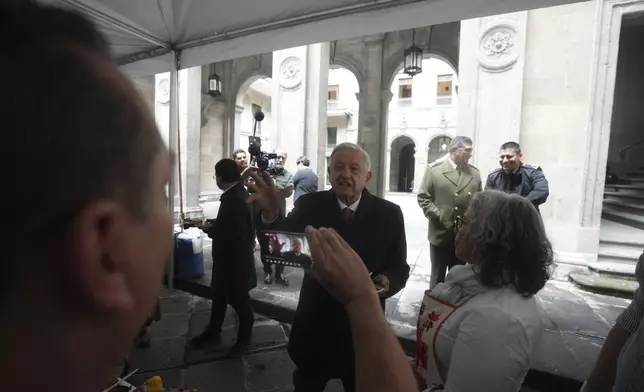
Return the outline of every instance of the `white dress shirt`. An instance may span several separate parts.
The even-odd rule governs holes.
[[[543,330],[542,317],[543,311],[536,297],[524,298],[510,285],[497,288],[483,286],[478,279],[477,267],[470,264],[462,266],[454,266],[447,275],[445,283],[437,284],[432,293],[441,299],[455,304],[463,295],[476,294],[473,298],[459,308],[446,320],[438,334],[436,342],[436,352],[439,359],[448,369],[445,392],[516,392],[520,390],[523,381],[529,369]]]
[[[350,205],[348,206],[343,202],[339,199],[337,199],[339,207],[342,212],[345,208],[349,208],[354,213],[355,213],[359,205],[361,199],[361,195],[357,200]],[[269,224],[275,222],[276,219],[277,221],[277,217],[269,221],[270,220],[265,219],[263,213],[261,215],[262,222],[265,224]]]
[[[361,195],[355,202],[348,206],[343,202],[339,199],[337,199],[339,206],[341,211],[344,211],[345,208],[349,208],[353,213],[355,213],[357,209],[361,199]]]

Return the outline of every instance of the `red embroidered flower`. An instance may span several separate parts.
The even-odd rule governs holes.
[[[432,323],[435,322],[436,322],[440,319],[441,313],[436,313],[433,311],[432,311],[429,316],[429,320],[430,319]]]

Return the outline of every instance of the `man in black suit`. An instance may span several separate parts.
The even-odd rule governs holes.
[[[215,176],[218,186],[223,192],[217,218],[212,225],[203,229],[212,238],[213,276],[211,286],[213,290],[213,297],[210,322],[205,331],[190,342],[193,347],[201,347],[220,342],[221,329],[228,305],[232,306],[239,318],[239,326],[237,340],[230,353],[234,355],[243,352],[250,342],[254,318],[249,291],[256,286],[257,282],[254,263],[254,248],[255,234],[251,209],[247,203],[248,193],[240,180],[240,174],[235,162],[230,159],[222,159],[215,166]]]
[[[297,264],[307,268],[312,265],[312,260],[310,256],[306,254],[302,253],[302,241],[297,238],[293,238],[291,242],[291,250],[282,253],[282,257],[283,257],[285,261]]]
[[[334,148],[328,170],[332,185],[332,190],[306,194],[297,199],[293,211],[286,217],[279,215],[280,196],[268,173],[254,174],[256,193],[252,197],[262,209],[261,219],[264,226],[289,232],[304,232],[306,226],[333,228],[342,236],[361,258],[377,283],[383,311],[385,307],[385,299],[394,295],[404,287],[410,270],[406,260],[406,241],[403,215],[399,206],[373,195],[365,189],[367,182],[371,179],[370,158],[364,150],[352,143],[342,143]],[[309,275],[305,275],[288,347],[289,353],[297,368],[294,374],[295,392],[322,392],[330,378],[341,378],[345,391],[355,391],[353,344],[347,314],[342,305]]]

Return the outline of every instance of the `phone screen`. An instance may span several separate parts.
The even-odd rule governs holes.
[[[263,231],[259,234],[265,237],[264,242],[268,246],[263,246],[262,253],[262,260],[274,264],[278,264],[300,268],[311,268],[313,263],[308,242],[304,233],[292,233],[276,231]]]

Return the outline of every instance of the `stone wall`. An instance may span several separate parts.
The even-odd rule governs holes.
[[[590,85],[594,44],[595,20],[595,4],[590,2],[530,11],[528,16],[520,141],[526,162],[541,166],[550,183],[550,197],[541,210],[551,241],[560,253],[584,253],[592,255],[597,250],[597,238],[587,237],[585,229],[580,225],[582,211],[580,207],[584,196],[583,181],[587,167],[585,146],[589,133],[588,122],[591,99]]]
[[[550,197],[541,210],[549,236],[562,261],[581,263],[593,260],[597,254],[599,227],[586,227],[582,225],[583,203],[585,196],[585,175],[590,164],[586,147],[589,136],[589,116],[591,104],[591,84],[596,33],[595,16],[596,5],[592,1],[575,4],[463,21],[461,29],[460,84],[459,110],[457,134],[472,136],[475,146],[474,164],[480,168],[484,177],[492,170],[498,167],[498,149],[502,143],[513,140],[521,143],[525,162],[541,166],[550,184]]]

